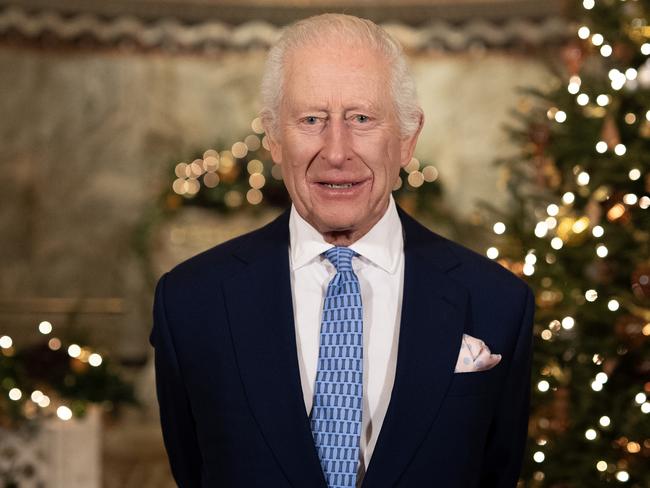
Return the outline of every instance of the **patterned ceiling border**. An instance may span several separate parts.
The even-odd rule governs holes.
[[[217,20],[230,25],[238,25],[253,19],[263,20],[277,26],[285,25],[295,20],[326,11],[338,11],[369,18],[378,23],[393,21],[412,26],[419,26],[433,19],[454,22],[464,22],[471,18],[479,18],[500,21],[515,18],[540,19],[564,14],[576,0],[359,0],[0,0],[0,6],[7,7],[12,6],[31,11],[55,10],[66,15],[76,15],[82,13],[94,14],[106,18],[132,16],[145,21],[154,21],[163,18],[173,18],[185,24]]]
[[[29,40],[54,39],[70,43],[92,40],[95,44],[108,46],[133,45],[146,49],[162,48],[177,51],[199,51],[216,48],[233,49],[246,49],[252,47],[267,47],[279,35],[281,28],[265,21],[250,21],[237,25],[230,25],[220,21],[207,21],[190,25],[174,19],[161,19],[148,22],[132,16],[109,18],[87,13],[67,15],[54,11],[29,12],[16,6],[0,10],[0,37],[21,37]],[[525,18],[512,18],[500,22],[483,19],[471,19],[461,23],[439,20],[417,27],[395,22],[382,22],[383,26],[401,42],[407,50],[414,51],[433,49],[460,51],[476,47],[495,48],[518,47],[535,47],[563,41],[569,34],[569,21],[557,15],[537,20]]]

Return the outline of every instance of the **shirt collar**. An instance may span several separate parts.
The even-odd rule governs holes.
[[[380,220],[363,236],[349,247],[369,261],[391,274],[397,271],[400,256],[403,251],[403,240],[402,227],[393,197],[390,195],[388,208]],[[334,246],[326,242],[320,233],[299,215],[293,204],[292,204],[289,221],[291,269],[295,270],[309,263]]]

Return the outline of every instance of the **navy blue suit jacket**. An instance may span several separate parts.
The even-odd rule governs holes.
[[[303,399],[295,338],[288,251],[288,210],[267,226],[213,248],[182,263],[161,278],[156,288],[153,329],[149,340],[155,349],[156,384],[164,440],[175,480],[181,488],[326,488]],[[405,239],[405,272],[396,374],[390,402],[362,487],[367,488],[401,487],[416,488],[514,488],[518,479],[526,437],[529,405],[532,331],[534,299],[528,286],[501,266],[424,228],[399,208]],[[488,371],[454,374],[463,332],[482,339],[494,353],[502,354],[502,362]]]

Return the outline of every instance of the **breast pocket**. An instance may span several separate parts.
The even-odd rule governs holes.
[[[485,371],[454,373],[452,380],[447,392],[447,396],[457,397],[460,396],[479,396],[486,395],[494,391],[497,386],[502,371],[499,364],[494,367]]]

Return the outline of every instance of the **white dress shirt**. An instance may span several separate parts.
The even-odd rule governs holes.
[[[359,469],[357,479],[357,487],[361,483],[369,463],[388,407],[395,376],[403,286],[404,262],[402,226],[397,212],[395,203],[391,195],[387,211],[369,232],[349,247],[361,256],[352,259],[352,266],[360,282],[363,310],[363,403]],[[325,241],[321,234],[301,217],[292,205],[289,222],[290,238],[290,270],[298,359],[306,412],[311,412],[317,368],[322,310],[327,287],[336,271],[334,266],[321,254],[334,246]]]

